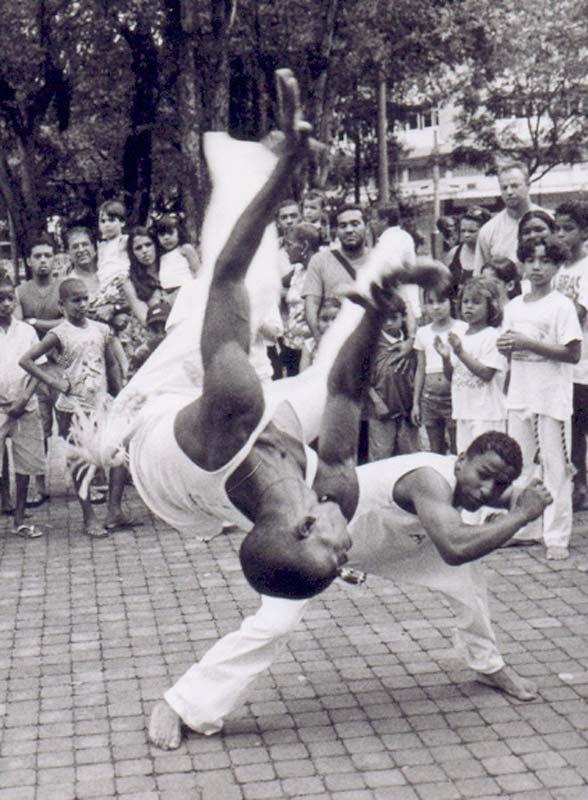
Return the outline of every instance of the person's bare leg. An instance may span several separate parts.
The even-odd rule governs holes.
[[[99,523],[93,509],[89,493],[87,497],[83,498],[80,496],[80,492],[83,476],[80,476],[79,470],[73,469],[72,476],[82,511],[83,519],[83,532],[87,535],[96,538],[101,538],[107,535],[107,533],[103,526]]]
[[[17,528],[23,524],[25,519],[25,515],[26,501],[29,483],[29,476],[16,473],[15,475],[16,493],[16,502],[14,514],[14,527]]]
[[[122,508],[122,501],[127,475],[127,469],[123,466],[118,467],[112,467],[110,470],[107,514],[105,523],[108,528],[115,528],[116,526],[127,527],[131,524],[129,519],[125,515]]]
[[[4,445],[2,455],[2,475],[0,480],[1,494],[1,510],[5,513],[10,513],[13,511],[11,502],[10,489],[10,479],[7,447]]]
[[[156,746],[165,750],[171,750],[176,749],[180,746],[182,738],[182,721],[178,714],[170,707],[166,701],[162,699],[155,704],[150,717],[148,732],[149,740]]]
[[[538,689],[536,683],[518,675],[512,667],[506,665],[499,670],[493,673],[478,673],[477,681],[524,701],[529,701],[535,699],[538,694]]]

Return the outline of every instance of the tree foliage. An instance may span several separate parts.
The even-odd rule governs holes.
[[[444,98],[453,85],[447,78],[458,63],[470,66],[477,79],[461,82],[465,113],[480,135],[473,144],[482,141],[498,95],[489,87],[507,88],[500,43],[508,40],[509,15],[531,7],[530,0],[507,0],[482,15],[470,0],[335,0],[189,0],[24,0],[2,4],[0,32],[0,193],[11,214],[21,244],[47,213],[58,212],[76,221],[93,222],[98,201],[115,194],[125,200],[131,221],[143,221],[158,194],[178,195],[195,237],[207,194],[207,178],[202,156],[202,132],[223,128],[242,138],[260,138],[272,127],[275,102],[273,76],[276,67],[290,66],[300,79],[305,107],[320,139],[335,142],[332,184],[344,193],[351,183],[363,183],[376,173],[376,86],[384,75],[388,85],[388,108],[391,119],[399,108],[420,98]],[[553,46],[548,32],[539,41],[551,59],[562,46],[577,49],[582,27],[574,25],[566,40],[562,32]],[[559,126],[556,137],[566,136],[570,148],[580,141],[575,129]],[[578,88],[580,76],[563,73],[559,64],[560,86]],[[514,71],[520,55],[509,47],[505,64]],[[390,132],[388,147],[392,161],[398,156],[398,145]],[[320,183],[326,175],[318,168],[306,179]],[[556,10],[547,15],[551,30],[556,28]],[[528,38],[525,64],[530,65],[532,39]],[[536,70],[538,76],[550,71],[541,63]],[[580,0],[563,0],[563,5],[576,7]],[[469,133],[462,138],[464,147],[474,141]],[[572,108],[573,88],[565,88]],[[486,118],[479,108],[487,100]],[[539,100],[538,80],[533,102]],[[521,91],[519,80],[511,93]]]
[[[460,107],[455,160],[490,169],[501,159],[521,159],[528,164],[532,176],[539,178],[559,163],[574,163],[583,157],[588,129],[588,33],[586,27],[586,3],[582,0],[562,0],[555,4],[548,0],[504,0],[500,3],[484,5],[482,14],[479,2],[472,3],[471,13],[484,19],[483,45],[464,66],[458,86],[457,101]]]

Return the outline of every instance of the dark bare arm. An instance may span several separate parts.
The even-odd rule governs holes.
[[[422,525],[445,562],[454,566],[475,560],[502,546],[522,527],[542,514],[544,509],[551,501],[549,493],[539,481],[532,482],[519,496],[514,507],[510,512],[482,525],[467,525],[462,522],[460,512],[452,506],[453,496],[451,487],[436,470],[429,468],[420,468],[406,475],[396,484],[394,499],[406,508],[413,507]]]

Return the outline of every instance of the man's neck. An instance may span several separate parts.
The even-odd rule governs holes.
[[[359,260],[365,253],[365,245],[358,249],[350,250],[346,249],[342,244],[341,247],[341,251],[342,255],[350,261]]]
[[[508,215],[514,220],[519,221],[524,215],[526,213],[531,210],[531,202],[528,198],[526,201],[521,201],[516,208],[512,208],[506,207],[506,211]]]
[[[85,276],[89,275],[92,276],[97,273],[97,267],[96,262],[91,262],[87,267],[79,265],[75,266],[73,272],[77,274],[81,274]]]
[[[3,328],[6,332],[10,326],[12,322],[12,317],[9,317],[4,319],[0,318],[0,328]]]
[[[50,273],[46,275],[33,275],[32,281],[39,287],[45,288],[49,286],[52,282],[52,276]]]

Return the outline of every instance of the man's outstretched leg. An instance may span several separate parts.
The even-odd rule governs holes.
[[[275,207],[306,150],[309,127],[301,118],[297,82],[288,70],[280,70],[277,75],[280,110],[284,139],[278,161],[267,181],[238,219],[215,263],[202,329],[201,348],[204,376],[202,396],[182,409],[177,418],[176,435],[181,448],[195,464],[211,472],[221,468],[241,449],[262,418],[264,407],[263,392],[258,378],[248,358],[251,335],[249,300],[245,284],[246,274],[268,224],[272,221]]]
[[[224,637],[209,650],[202,659],[187,671],[154,707],[149,724],[149,739],[161,749],[176,749],[181,743],[181,729],[183,724],[199,734],[211,735],[221,730],[225,718],[243,702],[250,687],[260,674],[271,666],[284,646],[288,635],[298,625],[308,601],[295,601],[261,596],[261,606],[255,614],[246,618],[238,630]]]

